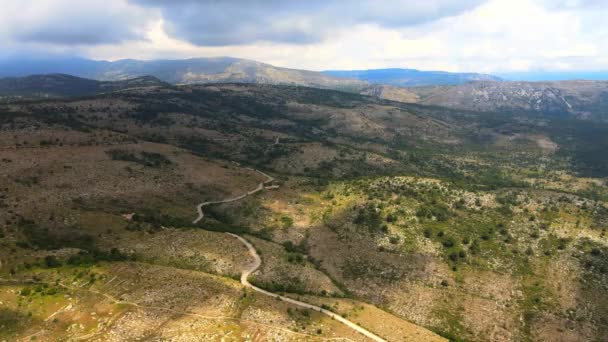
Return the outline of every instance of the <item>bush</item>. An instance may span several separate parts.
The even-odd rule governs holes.
[[[481,251],[481,247],[478,240],[476,238],[472,243],[470,247],[469,246],[469,251],[474,255],[479,254]]]
[[[61,262],[54,256],[53,255],[49,255],[44,258],[44,263],[47,268],[53,268],[61,266]]]
[[[451,215],[451,213],[446,205],[442,204],[424,204],[417,210],[416,215],[418,218],[427,219],[431,219],[435,218],[438,221],[444,221],[448,220]]]
[[[450,252],[449,259],[454,262],[458,261],[458,253],[454,252],[452,252],[451,254]]]
[[[302,254],[298,253],[288,253],[287,258],[289,263],[302,264],[304,263],[304,258]]]
[[[298,253],[302,254],[306,253],[306,247],[304,243],[297,245],[296,245],[291,241],[284,241],[283,246],[288,253]]]
[[[370,203],[363,207],[358,210],[354,223],[361,227],[367,228],[368,231],[372,233],[380,231],[386,232],[389,228],[382,224],[382,219],[377,209],[374,205]]]
[[[294,223],[293,219],[289,216],[282,216],[280,220],[283,229],[288,229],[292,227]]]
[[[424,236],[427,238],[431,238],[433,232],[431,228],[425,228],[423,232]]]
[[[454,246],[455,244],[455,240],[451,237],[449,237],[442,241],[443,246],[446,248],[450,248]]]

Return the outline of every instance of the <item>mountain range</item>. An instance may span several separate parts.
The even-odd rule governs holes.
[[[561,116],[603,121],[608,119],[608,81],[573,81],[523,82],[503,81],[499,78],[491,75],[473,73],[454,73],[408,69],[391,69],[320,72],[277,67],[256,61],[227,57],[176,60],[158,60],[146,61],[127,59],[113,62],[88,60],[80,58],[58,59],[6,59],[0,62],[0,77],[9,77],[0,80],[0,96],[45,97],[62,97],[91,95],[146,85],[159,85],[165,82],[172,84],[204,84],[239,83],[285,85],[293,85],[342,91],[401,102],[440,106],[483,112],[521,112],[551,116]]]
[[[243,83],[284,84],[295,84],[315,87],[347,90],[360,88],[373,84],[379,84],[397,86],[413,86],[459,84],[470,81],[483,80],[499,81],[501,79],[495,76],[472,73],[452,73],[440,71],[423,71],[412,69],[389,69],[346,71],[330,71],[320,72],[276,67],[268,64],[250,60],[228,57],[214,57],[212,58],[197,58],[178,60],[142,60],[128,59],[113,61],[97,61],[80,58],[24,58],[0,60],[0,77],[15,77],[36,74],[61,73],[98,80],[114,81],[149,75],[174,84],[219,83],[235,82]]]
[[[6,59],[0,62],[0,77],[21,77],[34,74],[62,73],[102,81],[113,81],[129,79],[144,76],[153,76],[163,81],[174,84],[217,83],[249,83],[272,84],[295,84],[323,88],[339,88],[345,90],[364,87],[366,83],[358,80],[337,78],[312,71],[282,68],[263,63],[250,60],[227,57],[198,58],[179,60],[152,60],[148,61],[129,59],[114,61],[97,61],[79,58],[21,59]]]
[[[338,83],[333,84],[337,89],[351,93],[370,96],[398,102],[413,103],[489,113],[498,112],[525,113],[550,117],[562,117],[598,121],[608,121],[608,81],[516,82],[476,81],[458,85],[418,87],[405,88],[388,85],[363,84],[358,87],[344,88]],[[0,79],[0,97],[17,97],[34,98],[87,96],[118,91],[130,88],[169,85],[154,76],[143,76],[117,81],[101,81],[62,74],[45,74],[22,77],[10,77]],[[244,82],[231,79],[225,83],[273,84],[272,80]],[[301,80],[293,84],[299,86],[309,86],[307,82]],[[332,89],[330,85],[326,83],[327,88]]]
[[[159,80],[173,84],[245,83],[306,86],[316,88],[337,90],[368,95],[379,96],[396,101],[409,102],[415,101],[415,95],[405,89],[387,85],[372,84],[360,80],[335,77],[314,71],[283,68],[260,62],[229,57],[220,57],[216,58],[199,58],[180,60],[157,60],[147,61],[128,59],[111,62],[105,61],[97,61],[80,58],[29,58],[0,60],[0,77],[23,77],[32,75],[63,74],[100,81],[119,81],[137,78],[144,76],[152,76]],[[18,95],[14,93],[7,93],[6,89],[0,89],[0,95]],[[10,80],[8,84],[14,84],[15,80]]]

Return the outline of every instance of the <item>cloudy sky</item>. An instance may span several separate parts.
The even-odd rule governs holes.
[[[563,71],[574,70],[608,70],[608,2],[601,0],[309,0],[47,0],[0,0],[0,55],[39,54],[65,54],[111,60],[126,58],[142,59],[229,56],[253,59],[281,66],[316,70],[403,67],[455,71],[499,72],[545,70]]]

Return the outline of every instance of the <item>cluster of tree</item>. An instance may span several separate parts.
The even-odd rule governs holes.
[[[65,264],[71,266],[90,266],[102,261],[110,262],[134,260],[133,257],[123,253],[116,248],[112,248],[109,252],[94,248],[89,250],[82,250],[77,253],[70,256],[65,260],[61,260],[53,255],[46,255],[41,266],[48,268],[53,268],[60,267]]]
[[[77,227],[63,227],[60,229],[51,229],[38,225],[34,221],[24,218],[20,218],[18,225],[21,229],[26,240],[21,242],[20,246],[27,248],[33,247],[48,250],[53,250],[63,248],[77,248],[87,250],[93,249],[94,245],[94,237]]]
[[[380,209],[376,205],[372,203],[367,203],[367,204],[359,208],[356,213],[356,216],[353,222],[358,226],[365,229],[371,233],[388,233],[388,226],[384,223],[382,218]]]
[[[138,153],[137,152],[120,149],[112,149],[105,152],[114,160],[127,161],[136,163],[147,167],[158,168],[165,166],[171,165],[172,163],[167,157],[159,153],[142,151]]]
[[[446,221],[452,216],[451,212],[448,206],[442,203],[438,203],[436,202],[434,203],[425,203],[420,206],[416,212],[416,217],[423,219],[434,219],[441,222]]]

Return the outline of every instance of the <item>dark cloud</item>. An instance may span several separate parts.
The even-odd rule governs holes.
[[[47,43],[65,45],[92,45],[118,43],[128,40],[143,38],[138,33],[136,29],[118,20],[113,20],[97,21],[93,20],[85,22],[75,22],[75,21],[55,23],[51,22],[46,25],[42,25],[35,27],[31,27],[14,34],[15,38],[24,42]]]
[[[0,41],[3,35],[16,42],[49,44],[59,46],[114,44],[126,41],[145,39],[145,32],[148,24],[158,19],[159,13],[163,17],[165,30],[172,36],[200,46],[225,46],[246,44],[264,41],[297,44],[304,44],[322,41],[341,29],[346,29],[358,24],[373,24],[385,27],[396,27],[412,25],[454,15],[473,8],[486,0],[430,0],[420,1],[398,0],[195,0],[22,0],[3,4],[0,14]]]
[[[144,38],[146,24],[153,18],[149,14],[154,12],[137,6],[129,5],[126,1],[118,0],[90,0],[84,1],[62,0],[43,0],[33,1],[23,0],[4,5],[0,18],[3,34],[13,41],[28,43],[40,43],[65,46],[80,45],[114,44],[130,40],[140,40]]]
[[[172,1],[154,0],[129,0],[145,7],[153,6],[160,9],[165,20],[165,28],[171,35],[198,45],[215,46],[235,45],[263,41],[299,44],[319,41],[329,36],[337,29],[345,28],[357,24],[374,24],[385,27],[396,27],[412,25],[458,14],[475,7],[486,0],[432,0],[420,1],[398,0],[310,0],[306,1],[274,0],[176,0]]]

